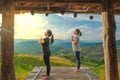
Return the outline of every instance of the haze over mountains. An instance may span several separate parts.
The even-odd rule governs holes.
[[[28,40],[20,39],[16,39],[14,44],[15,48],[13,49],[15,49],[15,53],[31,54],[38,54],[42,53],[41,45],[38,44],[38,40]],[[69,50],[70,53],[72,47],[71,42],[70,40],[57,40],[59,39],[55,40],[54,44],[52,45],[50,45],[53,53],[58,53],[62,50]],[[83,47],[87,47],[90,46],[88,47],[93,46],[102,46],[102,42],[88,42],[82,41],[81,40],[80,45],[83,49]],[[117,43],[118,46],[120,46],[120,40],[118,40]]]

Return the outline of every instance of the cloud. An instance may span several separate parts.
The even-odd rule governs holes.
[[[44,17],[46,16],[40,14],[36,14],[33,16],[30,14],[24,14],[20,15],[15,15],[15,38],[20,39],[36,39],[40,38],[44,36],[44,32],[48,29],[51,29],[53,32],[55,39],[70,39],[70,38],[73,33],[73,31],[75,28],[79,28],[80,29],[82,33],[81,40],[91,41],[95,41],[96,40],[101,41],[102,39],[102,29],[101,25],[102,19],[101,15],[93,14],[78,14],[77,18],[75,18],[74,19],[73,14],[67,14],[63,15],[59,14],[54,14],[47,16],[49,17]],[[120,16],[118,15],[115,16],[117,27],[116,38],[119,39],[120,39]],[[94,15],[92,16],[94,17],[91,23],[91,20],[89,18],[90,15]],[[2,22],[2,16],[0,13],[0,26]]]
[[[68,19],[79,20],[79,21],[82,20],[91,21],[89,18],[91,16],[93,16],[93,20],[92,21],[97,21],[101,22],[102,20],[102,19],[101,15],[97,14],[78,14],[76,18],[73,17],[73,14],[65,14],[63,15],[59,14],[55,14],[57,15],[64,18],[64,19]]]
[[[43,35],[45,27],[48,23],[48,21],[43,19],[40,19],[42,18],[38,15],[35,15],[33,16],[29,14],[24,14],[20,15],[15,15],[15,38],[19,38],[22,39],[20,38],[25,39],[34,39],[38,38]]]
[[[44,30],[43,28],[39,29],[41,28],[35,28],[21,27],[17,27],[19,28],[15,29],[15,38],[20,39],[37,39],[43,36]]]
[[[59,14],[55,14],[57,15],[64,18],[64,19],[68,19],[66,18],[70,19],[79,20],[80,21],[81,20],[92,21],[89,19],[89,15],[90,17],[92,15],[93,17],[93,21],[103,22],[102,21],[102,15],[101,14],[77,14],[79,15],[75,18],[74,19],[73,14],[65,14],[63,15]],[[115,19],[117,24],[120,23],[119,20],[120,22],[120,15],[115,15]]]
[[[61,29],[57,28],[59,27],[55,27],[51,29],[53,32],[55,39],[60,39],[65,40],[69,38],[68,33],[67,35],[67,30]]]
[[[117,24],[120,24],[120,15],[115,15],[115,19]]]
[[[30,27],[28,28],[33,27],[43,26],[49,23],[45,20],[42,20],[39,15],[35,15],[33,16],[30,14],[23,14],[21,15],[15,15],[15,25],[18,25],[25,27]],[[17,26],[15,26],[15,27],[16,27]]]
[[[74,28],[79,28],[82,33],[81,40],[90,41],[101,41],[102,39],[102,27],[94,28],[87,26],[80,26],[72,28],[70,30],[69,29],[67,33],[70,34],[74,32],[70,32],[76,29]],[[70,36],[70,35],[69,34],[69,36]]]
[[[98,26],[98,28],[97,25],[95,25],[96,27],[92,28],[92,27],[89,26],[91,25],[83,25],[85,26],[82,25],[74,28],[80,28],[83,34],[83,37],[82,35],[81,39],[86,40],[102,40],[102,27]],[[59,16],[64,18],[65,19],[71,19],[77,21],[83,21],[83,20],[87,21],[91,21],[89,18],[90,15],[92,15],[94,17],[92,21],[95,21],[95,23],[98,22],[102,22],[102,16],[97,14],[82,14],[78,14],[77,18],[75,18],[74,19],[73,14],[64,14],[66,15],[56,14]],[[116,25],[117,25],[116,38],[117,40],[120,39],[120,21],[119,23],[120,19],[120,15],[115,15]],[[75,29],[73,28],[72,27],[70,31],[69,29],[67,33],[69,34],[69,37],[72,33],[71,32]]]
[[[120,40],[120,31],[117,31],[116,34],[116,39],[119,40]]]

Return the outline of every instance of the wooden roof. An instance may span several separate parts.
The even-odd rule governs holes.
[[[74,12],[81,13],[101,13],[101,0],[14,0],[15,2],[15,13],[19,14],[20,13],[26,13],[30,12],[34,14],[35,13],[76,13]],[[113,8],[115,13],[120,13],[120,0],[113,0],[114,4],[114,7]],[[2,9],[2,7],[1,0],[0,1],[0,13]]]

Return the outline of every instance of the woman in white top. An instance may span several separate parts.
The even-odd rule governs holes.
[[[72,37],[72,47],[75,55],[77,67],[74,69],[72,69],[76,72],[78,72],[80,69],[80,50],[81,52],[80,43],[80,39],[81,33],[79,29],[75,29],[74,34]]]

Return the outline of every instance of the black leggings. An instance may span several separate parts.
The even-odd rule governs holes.
[[[45,64],[47,69],[47,70],[46,72],[48,77],[50,74],[50,69],[51,71],[50,64],[50,53],[44,53],[44,56],[43,56]]]

